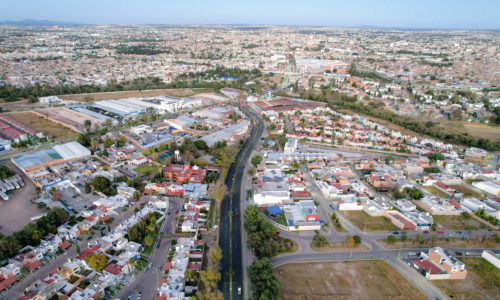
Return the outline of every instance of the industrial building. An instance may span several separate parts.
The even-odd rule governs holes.
[[[237,123],[226,128],[218,131],[214,133],[208,135],[201,138],[203,140],[207,143],[207,145],[211,147],[217,142],[225,140],[229,142],[233,142],[243,135],[248,131],[249,125],[249,121],[242,121],[244,122]]]
[[[197,100],[185,99],[168,96],[159,96],[157,97],[129,98],[114,100],[108,100],[98,101],[93,104],[94,108],[123,117],[124,117],[144,112],[149,108],[161,113],[170,112],[176,112],[188,107],[195,107],[201,105],[201,101]]]
[[[91,153],[87,148],[76,142],[65,143],[67,144],[58,145],[49,149],[42,150],[37,152],[25,154],[12,158],[12,162],[20,169],[24,172],[28,172],[41,167],[45,167],[65,162],[71,160],[86,157],[91,155]]]

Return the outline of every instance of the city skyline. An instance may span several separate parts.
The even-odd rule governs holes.
[[[8,1],[0,15],[0,20],[12,20],[16,21],[25,19],[46,20],[84,24],[163,24],[167,25],[188,24],[212,25],[216,24],[233,25],[279,25],[302,26],[396,28],[409,29],[464,29],[493,30],[500,29],[500,21],[497,17],[500,7],[500,3],[484,0],[471,4],[467,1],[422,1],[415,3],[408,1],[358,1],[351,3],[315,0],[305,3],[298,0],[265,2],[260,0],[249,3],[234,3],[230,1],[220,1],[216,4],[196,0],[187,2],[171,1],[166,2],[153,0],[146,3],[139,3],[131,0],[121,1],[110,0],[103,3],[93,0],[82,3],[68,3],[58,0],[40,2],[29,0]]]

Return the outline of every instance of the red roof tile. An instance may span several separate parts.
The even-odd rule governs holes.
[[[1,281],[0,282],[0,291],[4,290],[5,289],[18,280],[18,277],[16,276],[9,276],[8,278]]]

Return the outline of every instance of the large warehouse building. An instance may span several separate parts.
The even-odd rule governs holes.
[[[90,156],[91,152],[87,148],[76,142],[65,143],[67,144],[58,145],[49,149],[42,150],[37,152],[25,154],[12,158],[12,162],[20,169],[25,172],[31,171],[41,167],[45,167],[84,157]]]

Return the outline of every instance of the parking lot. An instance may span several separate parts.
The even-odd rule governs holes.
[[[37,197],[36,188],[33,184],[27,177],[20,173],[19,174],[25,183],[25,187],[22,188],[9,195],[10,199],[9,201],[0,200],[0,232],[3,234],[8,235],[23,228],[27,223],[31,222],[31,217],[38,215],[44,212],[44,210],[37,207],[37,205],[33,204],[31,200]]]

